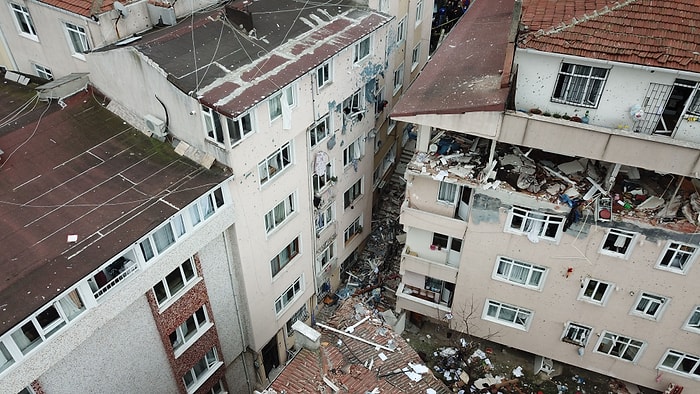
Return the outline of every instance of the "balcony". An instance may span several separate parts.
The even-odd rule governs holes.
[[[396,305],[398,309],[405,309],[426,316],[440,320],[444,318],[447,313],[451,313],[451,297],[451,293],[449,296],[449,303],[441,301],[443,294],[409,285],[402,282],[399,286],[396,293],[397,297]]]
[[[457,264],[453,264],[453,260],[448,258],[448,253],[444,252],[444,258],[440,263],[424,257],[420,257],[418,253],[406,246],[402,253],[400,269],[400,274],[404,275],[406,271],[410,271],[419,274],[448,282],[455,283],[458,272],[459,259],[457,259]]]
[[[462,239],[465,233],[467,226],[467,222],[459,219],[455,219],[417,209],[412,207],[407,199],[401,206],[400,223],[405,226],[418,228],[447,235],[451,237]]]

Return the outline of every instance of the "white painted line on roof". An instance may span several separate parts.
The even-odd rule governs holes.
[[[159,201],[165,203],[167,205],[168,205],[174,209],[176,209],[178,212],[180,209],[180,208],[174,205],[166,200],[162,198],[159,198]],[[170,192],[167,193],[170,194]]]
[[[104,162],[104,160],[90,151],[89,149],[86,153],[90,154],[91,155],[96,158],[102,162]]]
[[[15,191],[25,185],[41,177],[41,174],[19,185],[14,188],[13,187],[13,191]]]
[[[137,183],[133,182],[133,181],[126,177],[121,173],[119,173],[118,176],[119,176],[124,180],[132,184],[133,185],[137,185]]]

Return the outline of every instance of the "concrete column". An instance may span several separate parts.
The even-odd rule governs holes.
[[[417,138],[416,151],[423,152],[427,152],[430,141],[431,130],[431,126],[421,125],[414,125],[414,130],[417,134]]]

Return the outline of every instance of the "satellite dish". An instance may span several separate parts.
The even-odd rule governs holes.
[[[124,4],[123,4],[118,1],[114,1],[113,5],[115,9],[119,12],[120,16],[120,17],[125,18],[128,16],[129,12],[129,11]]]

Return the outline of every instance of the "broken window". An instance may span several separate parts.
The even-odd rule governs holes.
[[[664,297],[644,292],[642,291],[632,312],[636,315],[649,318],[656,320],[660,317],[662,310],[668,299]]]
[[[447,248],[449,240],[449,236],[442,234],[438,233],[434,233],[433,235],[432,244],[430,244],[434,246],[439,250],[445,248]]]
[[[252,118],[250,113],[245,113],[247,114],[242,115],[235,119],[232,119],[227,117],[226,120],[228,128],[230,143],[232,146],[238,143],[244,138],[253,132],[253,125]]]
[[[267,182],[283,170],[292,164],[292,151],[290,143],[287,143],[278,150],[272,154],[265,160],[259,163],[258,167],[261,185]]]
[[[637,233],[611,228],[606,235],[600,250],[601,253],[615,257],[626,258],[628,257],[632,249],[633,241]]]
[[[543,284],[546,271],[546,268],[515,260],[506,257],[498,256],[493,275],[494,278],[497,279],[535,289],[540,289]]]
[[[330,133],[330,118],[327,113],[322,119],[317,122],[311,127],[309,131],[310,137],[310,146],[314,147],[320,142],[326,138]]]
[[[343,166],[348,167],[356,161],[362,158],[364,154],[364,146],[362,142],[363,137],[359,137],[346,147],[343,151]]]
[[[510,211],[507,220],[506,231],[518,234],[526,234],[531,242],[537,242],[541,239],[556,241],[560,239],[565,218],[561,216],[545,214],[540,212],[518,207],[513,207]]]
[[[658,367],[670,371],[670,372],[696,379],[700,378],[700,356],[697,356],[675,350],[669,349],[663,357]]]
[[[697,247],[690,245],[677,242],[669,241],[664,251],[660,260],[657,264],[657,268],[662,268],[674,272],[681,273],[685,273],[694,259]]]
[[[636,361],[641,352],[644,342],[631,338],[609,332],[604,332],[596,349],[596,352],[602,353],[613,357],[632,362]]]
[[[579,299],[598,304],[603,305],[607,301],[607,297],[609,293],[612,288],[612,284],[608,283],[596,279],[588,278],[583,283]]]
[[[590,336],[592,329],[593,328],[571,322],[568,322],[566,326],[563,334],[562,341],[581,346],[585,347]]]
[[[562,63],[552,97],[552,101],[584,106],[593,108],[597,107],[608,73],[608,69],[567,63]]]
[[[484,319],[493,321],[497,323],[503,324],[527,331],[529,327],[533,313],[532,311],[519,307],[487,299],[483,317]]]
[[[292,108],[295,104],[294,84],[293,86],[289,86],[270,98],[268,102],[269,108],[270,122],[276,119],[282,115],[284,111],[283,107],[288,108]]]
[[[220,120],[220,116],[218,112],[206,106],[202,105],[201,107],[202,111],[202,115],[206,132],[207,134],[207,138],[211,140],[220,144],[224,144],[224,136],[222,126]]]

